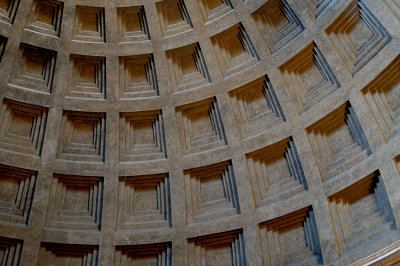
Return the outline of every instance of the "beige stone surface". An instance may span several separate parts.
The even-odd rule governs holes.
[[[400,0],[394,0],[82,0],[0,0],[0,255],[6,265],[261,265],[315,264],[344,265],[356,262],[387,247],[400,239],[400,48]]]

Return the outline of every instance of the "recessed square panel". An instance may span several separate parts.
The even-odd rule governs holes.
[[[105,113],[76,112],[70,111],[64,111],[62,117],[60,134],[59,135],[59,142],[57,152],[57,158],[63,160],[78,161],[90,163],[99,162],[103,162],[104,158],[105,127]]]
[[[15,16],[17,12],[19,5],[20,0],[0,0],[0,21],[10,24],[13,24],[14,22]]]
[[[34,171],[22,169],[4,165],[0,165],[0,223],[3,223],[13,225],[23,225],[27,227],[34,193],[36,181],[36,177],[37,173]]]
[[[15,62],[13,66],[13,70],[9,80],[9,85],[11,86],[48,94],[52,92],[53,86],[54,73],[56,62],[57,52],[38,47],[22,43],[20,46],[16,56]]]
[[[193,224],[225,219],[240,214],[240,210],[236,186],[236,182],[232,166],[230,161],[220,163],[187,170],[184,171],[184,181],[186,205],[187,224]]]
[[[46,24],[52,24],[54,19],[53,20],[54,16],[56,9],[56,8],[52,6],[45,2],[41,2],[38,7],[37,10],[38,15],[37,16],[37,21]]]
[[[321,180],[324,182],[341,174],[351,168],[355,166],[368,157],[371,152],[369,145],[353,109],[349,103],[347,102],[325,117],[311,126],[307,128],[308,138],[314,152],[314,157],[317,162],[321,176]]]
[[[63,205],[64,210],[77,211],[89,211],[89,203],[90,187],[85,186],[73,185],[67,185],[66,189],[64,203],[64,207]]]
[[[224,188],[223,179],[221,176],[217,175],[215,176],[206,177],[201,179],[200,180],[201,201],[205,206],[208,202],[209,203],[215,202],[219,200],[225,200],[225,193]]]
[[[96,64],[86,63],[82,63],[80,64],[79,65],[79,82],[81,83],[85,83],[90,84],[97,85],[97,72],[98,72]]]
[[[158,16],[162,34],[165,37],[183,33],[192,29],[193,28],[191,20],[184,1],[182,0],[164,0],[166,1],[157,2],[156,5]]]
[[[155,243],[140,245],[121,245],[115,246],[114,261],[113,265],[117,266],[130,265],[159,265],[172,266],[172,246],[170,242],[164,243]]]
[[[362,90],[363,95],[373,116],[386,143],[391,139],[399,135],[400,131],[400,110],[400,57],[397,57],[368,85]]]
[[[355,75],[359,71],[371,60],[389,43],[392,38],[386,30],[361,0],[352,0],[345,9],[330,25],[325,31],[336,51],[345,64],[351,75]]]
[[[104,8],[102,7],[83,6],[77,5],[76,10],[73,29],[73,33],[72,40],[83,42],[106,42],[105,29],[105,19]]]
[[[230,243],[224,243],[226,244],[217,245],[213,247],[205,248],[205,260],[206,262],[210,262],[209,265],[212,263],[218,263],[218,265],[234,265],[232,259],[232,248]]]
[[[239,72],[247,70],[260,61],[259,57],[249,37],[242,24],[240,23],[212,37],[211,38],[216,58],[221,69],[222,73],[224,77],[228,77],[236,74]]]
[[[224,147],[227,144],[225,134],[216,99],[211,98],[182,106],[176,107],[178,129],[182,155],[194,154]]]
[[[106,70],[105,66],[106,62],[104,57],[74,55],[70,55],[70,61],[69,68],[68,79],[66,87],[66,97],[78,98],[85,99],[106,99]]]
[[[5,265],[19,265],[22,251],[23,244],[23,240],[16,239],[4,237],[0,237],[0,247],[1,245],[0,253],[2,258],[1,262]]]
[[[208,23],[220,18],[227,14],[233,10],[233,6],[230,0],[198,0],[197,2],[196,0],[201,15],[204,23]]]
[[[121,43],[125,43],[141,41],[145,41],[150,39],[150,34],[148,26],[147,19],[144,8],[144,6],[133,6],[129,7],[121,7],[117,8],[118,28],[119,35],[119,39]]]
[[[44,107],[27,104],[14,101],[8,99],[4,99],[0,111],[0,147],[3,149],[28,155],[40,156],[41,152],[47,117],[48,108]]]
[[[262,77],[229,92],[230,101],[233,112],[239,131],[242,140],[254,135],[264,133],[273,128],[280,125],[286,121],[277,98],[268,77]]]
[[[307,46],[291,59],[279,67],[284,81],[297,112],[300,114],[313,107],[323,101],[340,87],[335,75],[326,61],[318,47],[313,42]]]
[[[171,50],[167,51],[166,52],[168,63],[169,76],[173,93],[177,93],[186,91],[198,88],[209,84],[211,81],[203,54],[198,43],[193,44]]]
[[[42,242],[39,249],[37,261],[45,265],[96,265],[98,261],[98,252],[99,247],[94,245],[67,244],[60,243],[56,243]]]
[[[15,200],[15,195],[17,195],[20,184],[20,180],[14,178],[2,177],[0,183],[1,181],[0,192],[0,201],[11,203]]]
[[[130,83],[132,84],[139,83],[143,83],[147,82],[147,74],[146,69],[144,65],[134,64],[129,64],[130,76]]]
[[[33,0],[32,4],[25,29],[31,31],[50,36],[54,37],[58,37],[60,36],[63,11],[64,3],[60,1],[54,0]]]
[[[270,0],[253,13],[252,16],[257,26],[259,33],[263,37],[266,44],[271,53],[275,53],[285,46],[292,42],[300,33],[304,31],[304,27],[286,0]]]
[[[296,147],[292,138],[287,138],[271,145],[254,151],[250,153],[246,154],[247,166],[254,199],[255,208],[260,208],[282,201],[296,197],[308,190],[307,184],[300,159]]]
[[[134,206],[134,210],[137,211],[154,211],[158,210],[158,202],[157,187],[155,186],[137,186],[133,189],[135,194],[133,200]]]
[[[232,265],[243,266],[247,265],[246,263],[245,248],[242,230],[232,230],[232,231],[197,237],[188,239],[188,250],[187,259],[188,265],[228,265]]]
[[[378,240],[394,234],[396,229],[394,224],[392,211],[382,179],[379,172],[377,171],[334,194],[327,199],[329,205],[332,221],[332,225],[334,228],[339,257],[350,254],[356,258],[358,253],[361,249],[366,248]]]
[[[258,224],[263,265],[288,265],[302,263],[306,262],[307,265],[322,265],[323,261],[317,227],[316,226],[314,212],[311,206],[280,217]]]
[[[154,175],[138,176],[120,177],[119,180],[118,190],[117,221],[117,231],[130,231],[150,229],[168,229],[171,225],[171,206],[169,178],[167,174],[156,174]]]
[[[46,224],[45,226],[47,230],[80,231],[100,231],[101,227],[103,196],[103,178],[99,177],[60,175],[55,174],[52,180],[46,217]]]
[[[119,95],[120,99],[129,99],[142,98],[155,97],[159,95],[157,75],[155,67],[154,59],[152,54],[142,54],[144,55],[127,56],[119,57],[120,71],[119,77],[120,81],[119,84],[120,88],[119,91]]]
[[[96,32],[98,24],[96,23],[98,22],[97,13],[95,12],[90,12],[82,9],[82,10],[79,11],[79,18],[78,22],[81,30],[84,31],[91,31]]]
[[[120,162],[142,162],[152,160],[158,160],[165,159],[167,155],[166,152],[164,126],[161,110],[157,110],[153,111],[148,111],[132,113],[120,113]]]
[[[36,117],[31,115],[19,112],[14,112],[13,111],[12,116],[8,130],[9,134],[18,136],[26,138],[30,138],[31,136],[32,131],[32,127],[35,122]]]

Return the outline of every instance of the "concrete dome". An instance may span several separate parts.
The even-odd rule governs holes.
[[[0,265],[263,265],[314,264],[338,265],[397,262],[399,246],[400,198],[400,0],[113,0],[0,0]]]

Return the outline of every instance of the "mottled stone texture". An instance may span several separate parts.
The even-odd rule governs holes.
[[[0,264],[11,265],[272,265],[346,265],[362,260],[359,264],[373,260],[400,247],[400,197],[400,0],[25,0],[0,0]],[[382,262],[394,260],[399,256],[393,253]]]

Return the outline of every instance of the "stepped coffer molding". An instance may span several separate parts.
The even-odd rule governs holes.
[[[112,266],[123,265],[196,266],[355,265],[400,265],[400,0],[75,0],[0,0],[0,265],[58,265]]]

